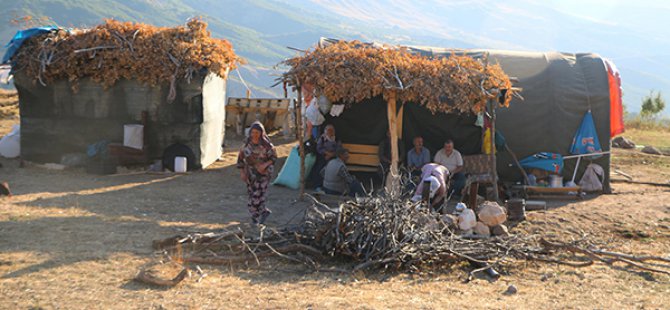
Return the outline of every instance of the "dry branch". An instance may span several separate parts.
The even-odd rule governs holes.
[[[670,274],[670,258],[651,256],[638,256],[597,249],[585,237],[571,243],[566,243],[546,240],[537,235],[514,235],[485,238],[474,238],[459,235],[447,224],[441,221],[440,215],[432,212],[421,203],[390,195],[382,197],[368,197],[354,201],[345,201],[336,208],[315,201],[307,210],[303,219],[299,225],[277,229],[262,226],[252,229],[238,229],[223,232],[178,236],[154,242],[158,245],[190,250],[181,260],[188,263],[223,265],[253,262],[260,264],[262,259],[276,257],[303,264],[317,271],[323,271],[317,262],[322,262],[330,258],[351,262],[350,272],[366,270],[415,271],[429,270],[460,262],[470,262],[477,266],[470,274],[494,268],[504,267],[519,260],[526,260],[561,264],[574,267],[584,267],[599,263],[612,266],[616,263],[623,263],[632,268],[657,273]]]
[[[355,103],[381,95],[387,96],[388,90],[397,90],[399,102],[414,102],[424,106],[433,112],[480,112],[485,109],[487,100],[497,100],[503,89],[509,90],[504,94],[502,106],[508,106],[511,99],[517,95],[519,89],[513,88],[510,80],[499,65],[485,65],[480,61],[467,56],[452,55],[445,58],[431,58],[411,53],[405,48],[389,46],[380,47],[355,41],[349,42],[341,41],[328,46],[305,52],[301,55],[284,61],[290,68],[280,79],[284,82],[295,87],[305,83],[313,84],[317,95],[324,95],[332,102]]]
[[[135,280],[144,283],[159,286],[167,287],[171,287],[175,286],[181,282],[191,274],[188,268],[183,268],[181,272],[175,277],[171,279],[165,279],[160,277],[153,274],[150,269],[143,269],[139,272],[135,278]]]
[[[14,69],[23,73],[44,85],[60,80],[69,80],[75,92],[78,88],[78,80],[88,77],[106,87],[112,86],[120,79],[136,80],[145,84],[154,86],[163,84],[175,77],[189,77],[197,70],[206,68],[224,78],[242,59],[234,53],[232,46],[227,40],[212,38],[205,22],[199,19],[191,19],[183,26],[169,28],[165,27],[157,27],[140,23],[121,22],[109,19],[102,24],[90,29],[58,30],[28,39],[11,60]]]

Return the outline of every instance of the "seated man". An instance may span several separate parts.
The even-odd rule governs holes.
[[[462,191],[466,180],[463,170],[463,160],[460,152],[454,149],[454,142],[450,139],[444,143],[444,147],[435,154],[434,162],[446,167],[451,175],[453,182],[449,194],[454,194],[459,197],[462,195]]]
[[[365,192],[360,182],[353,177],[349,172],[345,164],[345,163],[349,157],[349,153],[347,149],[343,148],[338,148],[336,152],[336,157],[328,162],[326,166],[321,172],[324,179],[323,182],[323,188],[326,194],[337,195],[342,195],[346,193],[350,196],[364,196]]]
[[[417,201],[422,199],[425,183],[429,184],[430,188],[430,197],[431,207],[438,208],[443,203],[447,193],[447,181],[449,177],[449,172],[447,168],[441,165],[433,163],[430,163],[423,166],[421,170],[421,182],[419,182],[412,200]]]
[[[420,136],[416,136],[413,141],[414,148],[410,150],[407,154],[407,167],[411,173],[413,177],[421,174],[421,168],[426,164],[430,163],[430,153],[428,149],[423,146],[423,138]]]

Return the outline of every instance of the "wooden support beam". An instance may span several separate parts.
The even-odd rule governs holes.
[[[297,90],[297,99],[295,108],[296,118],[296,128],[299,146],[300,162],[300,188],[299,197],[301,200],[304,196],[305,190],[305,153],[303,141],[304,134],[303,133],[303,118],[301,113],[302,107],[302,94],[300,85],[298,85]]]
[[[403,139],[403,128],[404,108],[404,104],[402,104],[397,114],[397,134],[399,139]]]
[[[388,192],[397,192],[396,190],[399,184],[399,173],[398,169],[399,155],[397,142],[398,140],[396,105],[397,94],[396,90],[391,90],[387,95],[388,100],[387,105],[387,116],[389,125],[391,152],[391,163],[389,175],[387,175],[386,188]]]
[[[495,130],[496,118],[496,108],[497,102],[493,100],[489,100],[489,106],[491,118],[491,133],[490,137],[491,153],[491,173],[493,180],[493,197],[496,202],[499,201],[498,183],[497,164],[496,160],[495,141],[495,136],[496,128]]]
[[[491,118],[491,133],[490,137],[491,155],[491,171],[493,187],[493,197],[496,202],[500,201],[499,200],[498,181],[497,166],[496,157],[495,140],[495,136],[496,130],[495,131],[496,115],[496,107],[498,103],[497,98],[494,100],[488,98],[488,105],[489,111]],[[488,65],[489,61],[489,53],[487,52],[484,60],[485,64],[485,70]]]

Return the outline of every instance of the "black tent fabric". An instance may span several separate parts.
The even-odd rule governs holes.
[[[475,125],[477,117],[471,114],[451,114],[439,113],[433,114],[428,109],[416,104],[405,104],[403,120],[403,140],[408,151],[412,148],[413,138],[417,136],[422,136],[424,140],[424,146],[430,150],[431,156],[434,156],[437,151],[443,147],[444,143],[447,139],[453,140],[455,148],[464,155],[478,154],[481,153],[481,136],[482,132],[481,128]]]
[[[387,112],[387,103],[380,97],[376,97],[364,101],[347,106],[341,115],[336,118],[326,114],[326,120],[324,124],[333,124],[336,130],[336,137],[344,143],[372,145],[377,145],[386,137],[386,133],[388,129]]]
[[[432,157],[441,148],[447,139],[453,140],[456,148],[464,155],[477,154],[481,152],[481,128],[474,125],[476,119],[476,115],[462,115],[438,113],[434,114],[424,107],[411,103],[404,104],[402,142],[407,150],[411,150],[414,136],[422,136],[424,140],[424,146],[428,148]],[[348,106],[341,115],[335,118],[327,114],[325,124],[331,124],[335,126],[338,139],[345,143],[372,145],[378,145],[385,137],[388,129],[387,112],[387,106],[381,96]]]

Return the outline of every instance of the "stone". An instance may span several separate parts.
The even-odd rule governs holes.
[[[461,230],[460,233],[461,236],[470,236],[474,234],[473,230],[471,229],[467,230]]]
[[[458,224],[458,217],[454,215],[449,214],[445,214],[441,216],[441,219],[445,226],[450,227],[448,228],[453,229],[457,228]]]
[[[510,235],[508,229],[505,225],[501,224],[499,225],[498,225],[491,227],[491,231],[492,235],[497,236],[508,236]]]
[[[491,236],[490,228],[485,224],[483,222],[479,221],[473,230],[476,235],[489,237],[490,236]]]
[[[12,196],[11,189],[10,191],[9,185],[7,182],[4,182],[0,183],[0,196]]]
[[[658,148],[651,146],[646,146],[640,151],[647,154],[658,155],[663,155],[663,154]]]
[[[459,215],[458,220],[458,225],[460,229],[464,231],[471,230],[476,226],[476,221],[477,223],[475,212],[471,209],[466,209]]]
[[[509,285],[507,289],[503,294],[506,295],[513,295],[517,293],[518,291],[518,290],[515,285]]]
[[[505,209],[497,203],[488,201],[484,203],[478,207],[478,214],[479,220],[488,226],[491,227],[504,223],[507,219],[507,215]]]
[[[622,136],[617,136],[619,137],[615,137],[612,141],[612,146],[617,148],[630,149],[634,149],[636,145],[633,141],[629,139]]]

